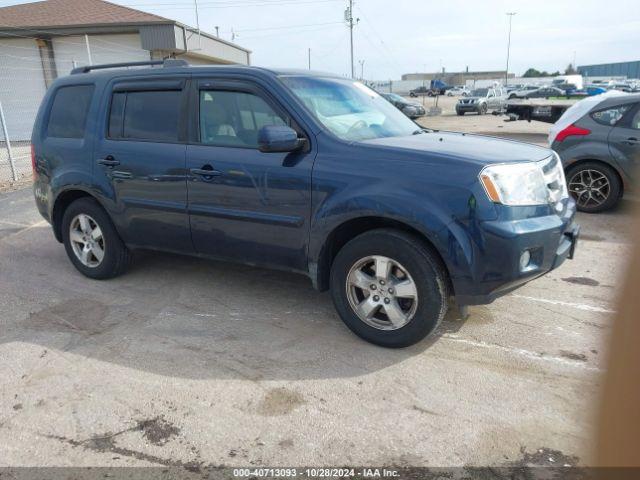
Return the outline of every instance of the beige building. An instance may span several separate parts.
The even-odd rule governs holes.
[[[0,73],[1,81],[0,96],[11,139],[22,140],[30,138],[32,125],[41,100],[48,86],[59,76],[67,75],[74,67],[93,64],[145,61],[173,56],[184,59],[193,64],[250,64],[250,51],[237,45],[205,32],[199,32],[194,28],[166,18],[100,0],[48,0],[0,8]]]

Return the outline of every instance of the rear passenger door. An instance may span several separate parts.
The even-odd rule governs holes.
[[[187,210],[187,195],[185,170],[186,138],[185,118],[187,77],[173,77],[168,78],[132,80],[128,78],[114,81],[107,89],[103,115],[105,124],[95,148],[94,176],[106,193],[113,201],[111,214],[125,242],[132,245],[186,252],[192,251]]]
[[[270,125],[289,125],[310,142],[310,138],[275,98],[263,88],[249,81],[205,79],[197,81],[194,77],[191,104],[193,108],[191,142],[187,151],[187,168],[191,171],[188,184],[190,218],[193,242],[197,252],[247,263],[276,266],[294,270],[306,270],[306,246],[308,237],[311,202],[311,174],[316,147],[311,142],[305,150],[287,153],[263,153],[258,148],[258,132],[262,127]]]
[[[622,111],[622,118],[615,125],[609,134],[609,147],[611,154],[615,160],[625,172],[629,176],[636,177],[638,167],[640,164],[640,104],[629,104],[618,108],[618,110],[622,110],[626,107],[628,107],[626,111]]]

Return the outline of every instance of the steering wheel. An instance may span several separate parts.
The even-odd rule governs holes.
[[[346,133],[347,136],[354,132],[363,128],[367,128],[368,127],[367,123],[363,120],[359,120],[351,126]]]

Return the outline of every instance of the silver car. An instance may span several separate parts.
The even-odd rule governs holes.
[[[552,133],[551,146],[560,156],[565,170],[569,191],[575,199],[579,210],[592,213],[605,211],[615,206],[625,192],[632,188],[635,170],[640,162],[640,94],[623,94],[605,98],[590,109],[578,119],[560,127]]]
[[[485,114],[490,110],[499,110],[503,108],[505,101],[505,96],[503,90],[500,88],[479,88],[474,90],[466,97],[459,99],[455,107],[457,115],[463,115],[468,112],[474,112],[481,115]]]

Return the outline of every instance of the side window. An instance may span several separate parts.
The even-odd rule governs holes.
[[[109,118],[108,134],[109,138],[119,139],[148,140],[162,142],[176,142],[178,138],[178,125],[182,92],[178,90],[172,91],[141,91],[119,92],[113,93]]]
[[[638,108],[635,114],[630,123],[630,128],[638,130],[640,130],[640,108]]]
[[[591,118],[598,123],[604,125],[611,126],[615,126],[617,123],[632,106],[628,104],[598,111],[591,113]]]
[[[235,146],[249,148],[258,148],[258,132],[262,127],[270,125],[288,125],[287,120],[277,113],[260,97],[250,93],[243,92],[204,90],[200,92],[199,118],[200,141],[205,144],[224,146]]]
[[[75,138],[79,139],[84,138],[86,122],[94,90],[94,85],[80,85],[76,86],[61,87],[55,94],[49,117],[47,132],[47,136],[51,137],[66,138]]]
[[[126,97],[126,93],[123,92],[113,93],[109,119],[108,136],[110,138],[122,138],[123,134],[122,129],[123,125],[124,111]]]

